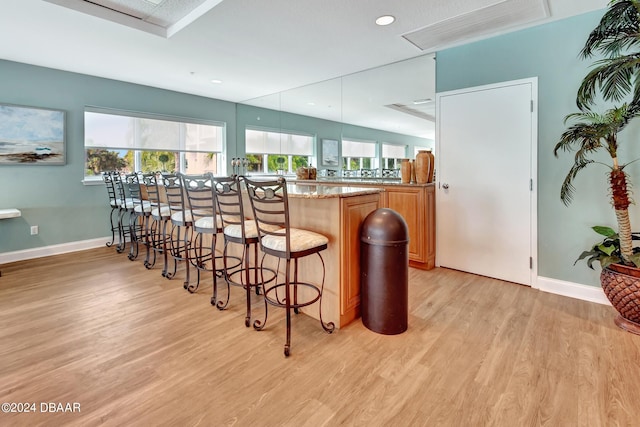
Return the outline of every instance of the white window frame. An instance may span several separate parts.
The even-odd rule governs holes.
[[[359,139],[346,137],[347,138],[342,138],[342,158],[343,166],[346,162],[346,169],[350,171],[351,163],[351,159],[355,158],[359,159],[359,168],[354,170],[366,169],[363,166],[363,159],[367,158],[371,159],[371,167],[367,169],[379,169],[378,160],[378,154],[379,145],[377,141]],[[345,151],[345,141],[347,145],[350,143],[371,145],[373,149],[372,156],[365,155],[359,156],[351,156],[349,147]]]
[[[310,166],[315,160],[316,137],[312,134],[302,132],[277,129],[248,126],[245,129],[245,151],[246,155],[262,156],[262,168],[263,172],[253,173],[266,175],[274,173],[268,170],[268,156],[280,155],[287,158],[287,166],[283,173],[288,174],[296,173],[293,169],[293,157],[297,156],[304,157],[308,157],[308,162]],[[251,143],[247,143],[248,139],[248,132],[260,132],[265,133],[264,137],[264,144],[266,144],[270,135],[273,141],[277,140],[279,145],[277,147],[272,143],[273,145],[268,147],[265,145],[261,148],[255,146]],[[292,153],[286,148],[291,146],[291,136],[296,136],[309,138],[309,145],[306,151]]]
[[[179,135],[175,146],[163,147],[142,147],[137,140],[137,135],[133,135],[134,141],[132,147],[120,144],[99,144],[95,145],[87,144],[86,118],[85,125],[84,150],[91,149],[103,149],[113,151],[133,151],[134,161],[133,170],[141,170],[141,153],[147,151],[158,151],[179,152],[179,158],[176,167],[178,171],[186,171],[186,153],[215,153],[217,158],[216,167],[219,175],[226,175],[226,150],[227,146],[226,129],[226,123],[221,121],[205,120],[123,110],[98,107],[86,106],[84,112],[89,114],[94,113],[138,119],[146,119],[171,122],[181,124],[178,128]],[[190,124],[218,127],[220,133],[218,146],[211,150],[189,150],[186,146],[186,134],[185,127]],[[84,175],[84,182],[101,181],[101,175]],[[134,125],[134,134],[137,134],[138,121]]]
[[[382,169],[396,169],[399,167],[392,168],[388,166],[388,160],[391,159],[398,160],[407,158],[406,156],[408,145],[390,143],[386,142],[381,142],[381,157]],[[400,148],[402,149],[402,153],[395,153],[398,154],[403,154],[399,157],[385,156],[385,154],[395,154],[393,153],[385,153],[387,146],[391,150],[396,150]]]

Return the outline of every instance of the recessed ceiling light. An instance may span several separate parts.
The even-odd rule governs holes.
[[[394,22],[395,21],[395,17],[390,15],[385,15],[378,17],[375,21],[377,25],[381,26],[385,26],[390,24]]]
[[[307,105],[311,106],[315,106],[315,102],[307,102]]]
[[[214,84],[221,84],[222,82],[222,80],[216,79],[212,79],[210,82]]]
[[[427,99],[422,99],[414,100],[413,103],[415,105],[423,104],[431,102],[433,100],[430,98],[425,98]]]

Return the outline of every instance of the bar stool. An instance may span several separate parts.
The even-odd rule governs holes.
[[[112,175],[113,171],[106,171],[102,173],[102,178],[106,188],[108,194],[109,204],[111,208],[111,211],[109,215],[110,227],[112,235],[111,241],[106,243],[106,247],[111,247],[115,242],[115,233],[118,232],[118,236],[120,236],[120,231],[118,219],[119,203],[118,198],[116,194],[116,189],[113,180]],[[114,224],[114,212],[116,215],[116,219]]]
[[[251,292],[253,288],[258,295],[260,288],[276,279],[278,273],[272,269],[261,270],[257,265],[259,240],[255,221],[245,217],[241,183],[237,176],[223,178],[215,178],[214,185],[218,209],[222,223],[224,240],[223,260],[225,281],[227,285],[227,301],[219,301],[215,306],[222,311],[228,306],[230,294],[230,285],[242,287],[246,292],[246,309],[245,326],[249,328],[251,319]],[[242,254],[240,258],[229,255],[229,244],[237,244],[242,246]],[[251,255],[253,251],[254,266],[251,265]],[[269,226],[270,231],[280,227]],[[268,274],[265,282],[264,275],[265,270]],[[229,259],[233,260],[230,265]],[[261,273],[260,278],[257,273]]]
[[[157,172],[142,175],[143,183],[151,209],[148,225],[148,237],[149,249],[144,264],[147,269],[154,268],[158,254],[162,254],[164,259],[162,275],[165,278],[167,271],[167,237],[164,231],[166,228],[166,223],[171,219],[171,212],[168,204],[162,201],[160,186],[158,185]]]
[[[191,243],[193,220],[189,206],[183,190],[181,178],[179,175],[172,173],[162,173],[161,175],[164,189],[170,211],[170,220],[165,222],[163,231],[163,235],[166,236],[168,245],[167,250],[173,261],[173,271],[166,271],[165,278],[170,279],[176,276],[178,262],[185,261],[185,279],[183,286],[186,290],[189,286],[190,280],[190,267],[189,253],[191,249]],[[171,231],[167,234],[167,227],[171,222]]]
[[[400,170],[398,169],[389,169],[383,168],[382,171],[382,175],[380,175],[384,178],[398,178],[400,175]]]
[[[191,211],[194,235],[192,241],[190,259],[197,272],[197,281],[195,285],[188,284],[187,290],[192,293],[196,292],[200,283],[200,271],[211,271],[213,277],[211,304],[216,306],[217,298],[217,279],[223,277],[223,268],[216,268],[218,259],[222,265],[222,256],[216,255],[217,234],[222,232],[222,221],[217,212],[216,193],[213,188],[214,184],[213,174],[209,173],[197,175],[193,174],[189,175],[179,173],[185,193],[187,197]],[[205,236],[209,237],[210,245],[205,245]]]
[[[360,177],[367,178],[373,178],[377,177],[377,174],[378,170],[376,169],[360,169]]]
[[[139,244],[146,246],[146,258],[149,258],[149,230],[148,225],[151,212],[151,203],[147,200],[144,201],[140,181],[140,175],[136,173],[125,174],[124,183],[128,192],[132,207],[129,212],[129,221],[130,249],[128,257],[132,262],[137,259],[139,252]]]
[[[291,340],[291,308],[297,314],[300,308],[319,302],[319,315],[322,328],[328,333],[332,333],[336,327],[333,322],[325,323],[322,319],[322,297],[325,275],[325,264],[320,252],[327,248],[328,240],[326,236],[306,230],[290,227],[290,221],[288,195],[285,179],[281,177],[274,181],[261,182],[243,178],[252,208],[258,232],[260,247],[264,255],[261,262],[261,267],[267,254],[286,261],[285,272],[285,281],[277,283],[264,287],[265,315],[264,323],[256,320],[253,325],[256,330],[262,330],[267,323],[267,305],[284,308],[286,315],[286,342],[284,348],[284,355],[289,357]],[[298,259],[314,254],[317,254],[322,264],[323,275],[321,285],[301,281],[298,276]],[[301,301],[298,294],[298,288],[304,288],[310,291],[311,296]],[[293,281],[291,277],[291,263],[293,259]],[[284,289],[284,297],[280,296],[278,291]]]
[[[125,251],[127,238],[131,238],[129,226],[125,227],[124,223],[128,223],[129,217],[126,222],[125,217],[130,216],[133,210],[133,201],[131,197],[130,198],[124,183],[122,175],[118,172],[113,172],[111,175],[116,192],[118,203],[119,212],[118,217],[119,241],[116,249],[119,254]]]

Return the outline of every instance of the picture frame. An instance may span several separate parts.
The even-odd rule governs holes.
[[[66,112],[62,110],[7,104],[0,104],[0,165],[66,165]]]
[[[321,162],[322,166],[333,167],[337,167],[339,164],[339,153],[338,146],[339,148],[338,140],[330,139],[322,139],[321,152]]]

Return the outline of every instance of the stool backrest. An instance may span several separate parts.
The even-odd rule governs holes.
[[[360,172],[360,177],[371,178],[376,177],[377,175],[378,170],[376,169],[361,169]]]
[[[244,211],[242,185],[237,175],[229,177],[219,177],[214,179],[214,184],[213,188],[216,195],[218,209],[222,222],[224,228],[231,225],[238,225],[241,227],[242,239],[246,239],[246,231],[244,226],[244,222],[246,217]]]
[[[161,177],[163,186],[166,196],[167,202],[169,206],[172,220],[177,218],[179,222],[188,222],[189,217],[188,213],[190,209],[188,200],[184,194],[181,177],[175,173],[166,173],[162,172]]]
[[[260,239],[268,235],[274,235],[281,236],[286,233],[286,254],[290,255],[290,232],[289,209],[287,187],[286,181],[284,177],[269,181],[257,181],[251,180],[245,177],[241,177],[246,186],[248,195],[258,230],[258,235]]]
[[[139,177],[138,173],[133,172],[125,175],[123,179],[123,183],[126,192],[131,199],[134,206],[136,205],[140,205],[142,200],[142,194],[141,190]]]
[[[211,173],[199,174],[187,174],[177,173],[181,180],[182,187],[190,208],[193,221],[206,217],[213,218],[215,221],[216,207],[215,192],[212,191],[213,183],[213,176]]]
[[[152,207],[158,207],[161,202],[160,194],[160,190],[157,177],[159,173],[153,172],[149,173],[143,173],[141,176],[141,182],[143,187],[146,192],[146,199],[150,202]]]
[[[102,172],[102,178],[107,190],[108,195],[110,204],[114,208],[119,206],[119,202],[117,194],[115,185],[113,179],[112,174],[117,172],[110,171]]]
[[[123,183],[122,175],[118,171],[113,171],[111,176],[116,193],[116,197],[120,206],[121,206],[125,203],[127,196],[126,190]]]
[[[400,176],[400,170],[398,169],[382,169],[382,177],[385,178],[396,178]]]

